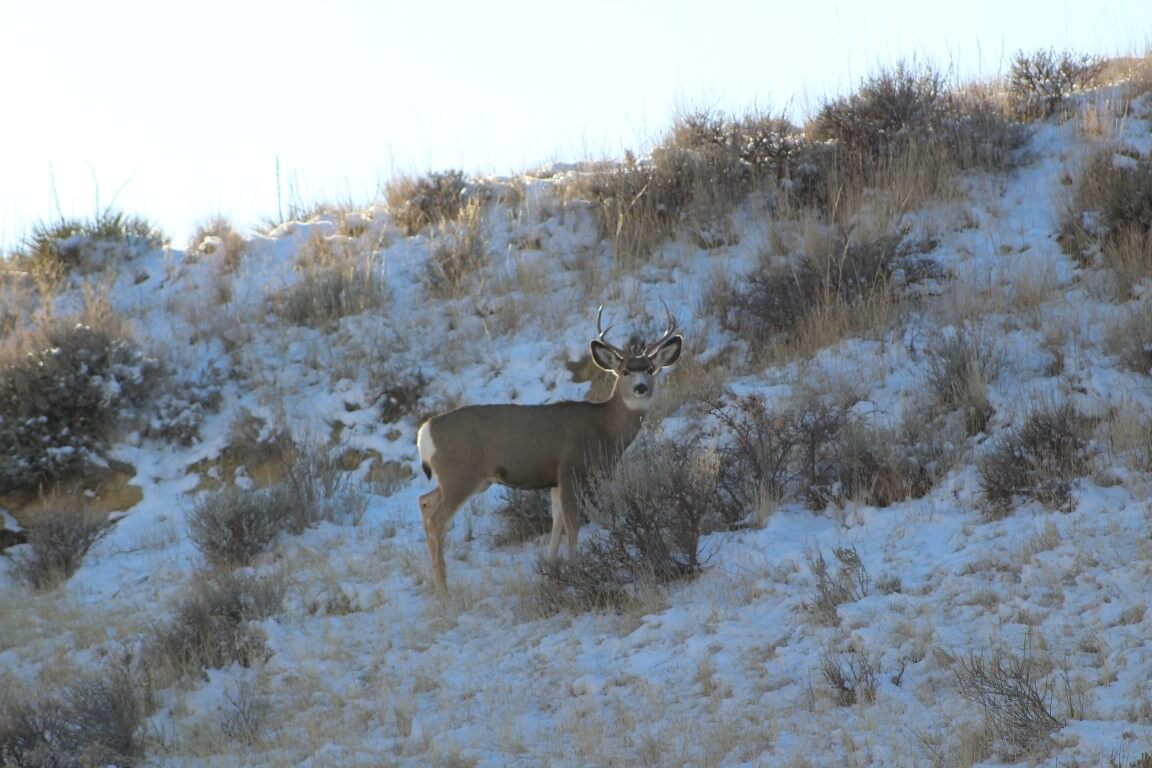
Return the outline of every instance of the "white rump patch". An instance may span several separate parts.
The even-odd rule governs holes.
[[[431,460],[435,453],[435,447],[430,432],[429,423],[425,422],[419,429],[417,437],[417,445],[422,464],[431,467]]]

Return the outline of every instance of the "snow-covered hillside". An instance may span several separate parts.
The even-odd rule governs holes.
[[[324,216],[243,240],[243,255],[230,265],[223,239],[186,250],[152,249],[116,270],[74,275],[55,312],[102,300],[171,371],[171,422],[194,421],[197,434],[185,446],[143,426],[114,445],[108,457],[131,466],[142,496],[95,545],[71,579],[56,589],[36,593],[16,580],[13,547],[0,560],[0,682],[18,697],[51,691],[132,651],[204,577],[206,565],[186,526],[196,500],[221,481],[258,485],[254,467],[222,460],[242,424],[260,440],[279,433],[340,448],[366,507],[361,515],[281,537],[245,571],[280,580],[284,607],[255,624],[267,650],[255,658],[161,688],[141,730],[145,765],[458,766],[631,765],[964,765],[1007,762],[1064,766],[1129,765],[1152,746],[1152,474],[1134,467],[1106,424],[1147,424],[1152,378],[1123,366],[1105,340],[1144,298],[1121,302],[1056,242],[1070,181],[1090,153],[1111,142],[1133,156],[1152,155],[1152,102],[1145,96],[1101,134],[1082,115],[1037,123],[1026,148],[1029,159],[1008,174],[968,173],[956,193],[901,218],[902,236],[930,241],[941,272],[906,319],[881,335],[839,341],[806,358],[755,369],[747,347],[705,310],[715,279],[752,271],[776,224],[753,199],[732,214],[729,244],[705,250],[686,239],[666,244],[642,267],[605,279],[604,251],[591,206],[562,195],[562,183],[579,168],[476,186],[494,265],[481,286],[458,296],[430,297],[427,263],[444,236],[433,227],[408,237],[385,206]],[[582,399],[589,385],[577,379],[601,302],[623,332],[659,326],[663,301],[674,313],[687,343],[680,369],[662,374],[670,402],[647,429],[672,436],[715,427],[693,395],[708,382],[781,405],[812,389],[850,397],[853,411],[894,426],[926,387],[929,345],[963,324],[992,340],[1004,364],[987,393],[994,412],[986,429],[958,448],[961,458],[924,496],[878,508],[848,498],[814,511],[791,500],[761,513],[749,527],[706,535],[709,564],[699,579],[664,586],[626,610],[546,614],[530,608],[544,538],[519,546],[495,546],[497,489],[460,511],[449,534],[449,600],[433,593],[417,498],[434,486],[419,471],[414,441],[419,417],[463,403]],[[1093,470],[1075,482],[1067,510],[1022,500],[1005,516],[989,516],[982,499],[978,459],[1040,403],[1068,402],[1097,425],[1089,445]],[[1059,725],[1037,745],[1019,752],[990,726],[981,699],[959,690],[965,669],[1026,664],[1023,676]],[[370,292],[363,311],[308,325],[285,320],[291,288],[340,254],[350,254]],[[819,596],[817,553],[836,568],[835,550],[856,552],[869,584],[822,621],[812,606]],[[388,410],[386,401],[416,387],[418,406]],[[988,694],[987,705],[1010,707],[1011,691]],[[1084,110],[1096,110],[1103,94],[1085,99]]]

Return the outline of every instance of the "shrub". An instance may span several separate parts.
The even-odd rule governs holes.
[[[343,318],[383,307],[388,297],[387,287],[374,269],[375,255],[366,251],[359,243],[342,236],[326,237],[317,232],[313,234],[302,248],[297,264],[300,280],[270,296],[271,307],[281,319],[293,325],[327,329]]]
[[[948,91],[944,75],[932,66],[899,61],[894,68],[883,70],[863,81],[856,93],[824,103],[809,128],[816,141],[834,141],[840,151],[849,157],[873,161],[894,152],[917,134],[924,134],[941,123],[948,110]]]
[[[714,462],[690,443],[670,442],[636,444],[613,469],[594,472],[581,496],[581,505],[593,522],[605,526],[586,538],[577,562],[542,562],[539,570],[546,580],[551,605],[577,610],[624,606],[639,600],[639,590],[697,575],[705,566],[708,556],[700,551],[700,537],[709,518],[723,518],[716,486],[718,474]]]
[[[434,172],[417,179],[401,177],[387,184],[387,201],[395,223],[404,229],[408,236],[413,236],[428,226],[456,219],[462,209],[464,192],[468,184],[462,171],[454,170],[445,172]]]
[[[837,607],[843,604],[860,600],[870,592],[870,578],[855,546],[834,548],[833,553],[839,565],[835,573],[830,572],[827,561],[820,550],[810,550],[805,553],[809,568],[816,581],[816,591],[807,607],[821,623],[831,626],[837,625],[839,621]]]
[[[62,692],[25,695],[9,690],[0,695],[0,764],[17,768],[52,768],[62,766],[133,765],[143,752],[136,733],[151,707],[151,690],[133,670],[131,660],[117,661],[109,670],[66,685]]]
[[[491,263],[490,240],[484,217],[484,210],[480,202],[473,200],[461,209],[453,220],[443,219],[436,225],[436,233],[429,239],[430,256],[424,278],[424,285],[430,296],[436,298],[458,298],[471,292],[482,277],[482,270]]]
[[[282,480],[262,490],[249,490],[228,486],[219,491],[202,495],[188,515],[189,535],[208,562],[214,565],[247,565],[281,533],[297,534],[324,521],[357,524],[365,512],[366,500],[352,488],[350,476],[335,455],[317,446],[298,446],[284,447],[280,456]]]
[[[1065,249],[1087,265],[1099,262],[1116,271],[1125,293],[1129,293],[1132,285],[1152,274],[1152,172],[1152,158],[1119,155],[1112,149],[1105,149],[1089,157],[1075,184],[1070,204],[1063,216],[1061,228],[1061,242]]]
[[[991,450],[979,462],[982,492],[993,518],[1004,517],[1017,497],[1031,498],[1051,507],[1066,508],[1071,505],[1073,482],[1088,471],[1087,437],[1088,423],[1070,404],[1041,407],[1029,414],[1020,426],[1012,428],[996,440]]]
[[[913,427],[922,421],[917,413],[910,416],[907,424],[895,430],[873,424],[847,411],[813,399],[779,411],[770,410],[760,396],[743,396],[729,402],[715,397],[708,406],[721,431],[717,449],[718,465],[717,491],[730,524],[755,513],[762,518],[762,511],[781,501],[803,500],[814,510],[851,498],[882,507],[910,497],[920,497],[932,487],[934,477],[943,470],[939,463],[944,453],[939,437]]]
[[[844,654],[837,654],[830,649],[825,649],[820,656],[821,672],[833,693],[834,699],[839,706],[851,706],[858,703],[870,704],[875,702],[878,687],[877,678],[879,670],[877,663],[858,651],[854,651]]]
[[[1103,69],[1104,63],[1099,57],[1065,51],[1058,53],[1051,49],[1029,53],[1018,51],[1012,61],[1009,78],[1009,93],[1017,114],[1023,119],[1035,119],[1051,116],[1071,94],[1091,86]]]
[[[948,89],[944,75],[933,66],[902,62],[865,79],[855,93],[823,104],[808,128],[812,140],[830,143],[831,152],[813,157],[819,164],[823,183],[833,187],[826,196],[828,205],[836,205],[843,192],[877,186],[892,169],[901,169],[900,184],[914,181],[927,192],[933,192],[954,172],[973,168],[1002,169],[1013,167],[1015,150],[1026,142],[1027,130],[1011,122],[988,93],[975,89],[960,91]]]
[[[165,239],[164,234],[147,220],[107,208],[91,220],[61,218],[56,222],[38,222],[17,253],[17,258],[29,262],[30,270],[43,273],[65,273],[73,269],[90,270],[99,268],[109,261],[120,258],[129,259],[141,253],[160,247]]]
[[[267,548],[273,539],[287,528],[292,508],[300,504],[300,500],[292,497],[284,487],[277,487],[254,491],[231,487],[203,496],[197,501],[188,517],[189,536],[210,564],[220,565],[246,565]]]
[[[36,590],[48,589],[68,579],[80,566],[89,549],[110,530],[111,524],[103,519],[97,519],[81,510],[69,510],[31,525],[26,531],[28,548],[16,557],[14,565],[16,577]]]
[[[153,630],[145,646],[146,666],[158,674],[169,674],[177,679],[198,676],[207,668],[223,668],[235,663],[246,666],[263,659],[267,653],[263,635],[250,623],[270,617],[280,610],[287,585],[282,575],[262,576],[229,570],[217,570],[201,575],[181,598],[170,619]]]
[[[634,265],[648,258],[655,248],[684,228],[700,247],[710,248],[729,243],[734,236],[727,221],[729,210],[749,193],[754,180],[754,170],[740,155],[751,153],[730,129],[731,123],[707,113],[695,113],[682,119],[644,163],[628,153],[623,163],[609,170],[581,177],[577,181],[577,194],[596,203],[602,237],[611,240],[616,261],[623,266]]]
[[[111,326],[102,328],[59,320],[36,334],[34,350],[21,358],[0,359],[0,492],[37,487],[84,468],[97,457],[125,414],[146,402],[158,373],[158,364],[144,355],[128,335]]]
[[[902,286],[940,275],[939,268],[934,261],[923,256],[924,243],[904,243],[899,237],[884,237],[868,243],[850,244],[846,237],[826,247],[819,246],[784,268],[765,267],[732,287],[731,294],[717,304],[722,326],[759,346],[766,343],[785,344],[795,341],[813,319],[869,306],[889,303],[897,299]]]
[[[927,351],[926,383],[935,400],[936,407],[944,411],[960,411],[963,415],[967,434],[971,436],[984,431],[994,411],[988,397],[988,387],[999,376],[1004,364],[1003,355],[987,337],[965,328],[960,328],[951,333],[940,336]]]
[[[1122,366],[1139,373],[1148,374],[1152,373],[1152,314],[1147,305],[1142,302],[1131,307],[1120,322],[1110,329],[1105,340],[1105,347],[1109,353],[1117,355]]]
[[[551,495],[549,491],[521,490],[522,491],[505,490],[501,504],[495,510],[497,516],[504,522],[495,542],[498,546],[509,546],[531,541],[551,531],[552,524],[551,505]]]
[[[243,237],[235,230],[231,222],[222,216],[218,216],[198,226],[189,243],[187,252],[210,257],[215,261],[223,274],[231,274],[236,271],[247,249],[247,244]]]
[[[1016,754],[1032,752],[1063,724],[1049,710],[1050,688],[1041,684],[1038,663],[1026,652],[1021,656],[998,653],[989,658],[975,653],[958,660],[954,675],[956,690],[964,698],[979,704],[996,738],[1000,740]]]

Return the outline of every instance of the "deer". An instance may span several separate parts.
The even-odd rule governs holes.
[[[419,498],[436,592],[443,598],[448,595],[444,554],[445,527],[468,498],[489,488],[493,483],[520,490],[551,490],[552,527],[548,547],[548,560],[557,561],[562,533],[567,537],[568,561],[575,561],[582,516],[577,504],[591,472],[612,469],[639,432],[654,398],[657,372],[677,362],[684,344],[666,304],[667,328],[652,345],[633,339],[625,350],[606,340],[609,329],[601,329],[603,306],[597,311],[596,334],[589,347],[592,363],[614,377],[611,395],[604,402],[564,401],[544,404],[488,404],[463,406],[428,419],[418,429],[417,444],[422,468],[428,480],[434,478],[438,486]]]

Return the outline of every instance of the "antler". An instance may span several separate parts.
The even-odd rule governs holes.
[[[668,308],[666,303],[662,299],[662,304],[665,310],[667,322],[667,328],[661,338],[646,348],[644,354],[647,358],[653,355],[656,351],[676,334],[676,320]]]
[[[629,357],[624,351],[607,340],[605,337],[608,331],[611,330],[611,323],[607,329],[601,329],[601,322],[604,305],[600,305],[597,316],[597,339],[618,354],[621,359]]]

